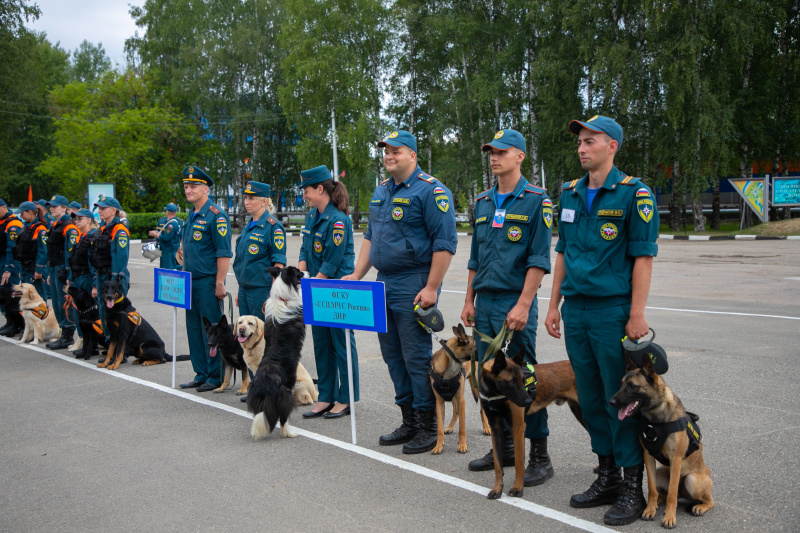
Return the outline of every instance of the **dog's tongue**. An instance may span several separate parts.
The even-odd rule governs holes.
[[[107,299],[106,304],[109,309],[114,307],[114,301],[112,300],[108,300]]]
[[[215,357],[217,353],[217,347],[215,346],[209,348],[209,353],[210,357]]]
[[[625,419],[626,417],[631,415],[639,405],[639,401],[638,400],[618,410],[618,419],[621,421]]]
[[[240,337],[237,337],[238,342],[243,343],[247,341],[248,337],[238,336]]]

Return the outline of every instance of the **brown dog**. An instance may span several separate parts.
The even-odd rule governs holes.
[[[659,504],[666,498],[666,508],[662,526],[669,528],[675,528],[677,501],[679,496],[698,502],[691,511],[694,516],[701,516],[715,506],[711,491],[713,483],[710,476],[710,471],[703,461],[703,446],[696,424],[697,416],[687,415],[681,401],[654,370],[652,361],[644,356],[641,370],[626,357],[628,372],[623,378],[620,390],[608,401],[612,406],[620,409],[618,416],[621,420],[641,410],[644,421],[639,439],[643,446],[648,485],[648,504],[641,517],[645,520],[653,520]],[[656,468],[656,458],[648,451],[653,447],[660,463],[667,465]],[[663,437],[659,439],[658,429],[664,429]]]
[[[24,321],[25,326],[21,342],[35,345],[59,337],[61,332],[58,322],[53,311],[40,296],[32,284],[23,283],[12,286],[12,296],[20,297],[19,305]]]
[[[493,499],[501,498],[503,487],[503,466],[499,451],[504,449],[502,425],[504,420],[510,421],[514,441],[515,457],[515,481],[508,493],[509,496],[522,496],[524,487],[524,456],[525,450],[524,437],[525,425],[524,416],[539,411],[554,402],[558,405],[567,403],[578,421],[583,425],[578,399],[574,372],[569,361],[562,361],[533,365],[533,373],[527,377],[523,372],[525,350],[520,350],[513,359],[508,359],[502,351],[498,350],[492,359],[483,363],[479,381],[481,404],[491,426],[495,471],[495,485],[486,498]]]

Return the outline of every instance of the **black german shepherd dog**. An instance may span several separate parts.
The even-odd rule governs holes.
[[[83,340],[82,348],[73,352],[77,359],[83,359],[87,360],[94,354],[99,343],[105,346],[105,339],[100,318],[99,307],[96,299],[92,297],[88,291],[74,286],[69,286],[68,293],[78,313],[79,325]]]
[[[19,304],[20,300],[20,296],[13,296],[13,292],[11,288],[11,283],[0,287],[0,305],[3,305],[5,310],[4,315],[6,319],[6,325],[0,328],[0,334],[9,337],[14,337],[23,331],[25,327],[24,318],[22,317]]]
[[[247,397],[248,410],[255,415],[250,434],[257,439],[266,437],[275,427],[276,423],[280,420],[282,437],[292,437],[297,436],[289,430],[287,422],[296,405],[293,390],[297,377],[297,369],[301,356],[306,330],[303,320],[303,308],[300,290],[300,281],[304,274],[294,266],[288,266],[283,268],[271,267],[267,269],[273,278],[273,282],[269,298],[265,304],[264,337],[266,344],[263,357],[251,384]]]
[[[164,363],[166,359],[165,344],[154,329],[136,310],[129,299],[123,294],[121,280],[119,275],[104,282],[102,289],[103,301],[107,307],[105,317],[105,321],[109,331],[109,347],[105,360],[96,366],[102,368],[117,369],[122,361],[127,348],[137,359],[132,363],[146,366]]]
[[[235,384],[235,370],[239,370],[242,377],[242,384],[236,395],[246,394],[249,384],[249,373],[243,357],[244,350],[234,336],[233,325],[228,324],[227,317],[223,314],[218,323],[211,323],[209,319],[204,316],[202,318],[207,336],[207,343],[209,347],[209,355],[214,358],[219,352],[225,364],[225,375],[223,383],[213,392],[223,392],[229,387],[232,374]]]

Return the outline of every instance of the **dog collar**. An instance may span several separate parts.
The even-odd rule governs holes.
[[[490,397],[485,396],[484,394],[479,392],[479,394],[480,398],[484,400],[489,402],[494,401],[505,398],[505,396],[501,395]]]
[[[121,297],[113,302],[116,304],[117,304],[121,303],[124,298],[124,296],[121,296]]]

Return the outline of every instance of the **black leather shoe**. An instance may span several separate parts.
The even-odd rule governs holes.
[[[0,335],[1,335],[5,336],[11,329],[13,325],[9,322],[8,321],[4,326],[0,328]]]
[[[623,468],[623,486],[614,505],[604,514],[604,524],[618,526],[631,524],[640,518],[647,505],[642,486],[644,465],[640,464],[633,467],[627,467]]]
[[[244,396],[240,398],[240,402],[245,403],[247,402],[247,396]]]
[[[515,456],[513,442],[513,435],[509,429],[504,429],[503,438],[503,454],[502,452],[503,467],[510,467],[515,465]],[[480,458],[473,460],[468,463],[468,470],[473,471],[486,471],[494,469],[494,460],[493,449],[490,449],[486,455]]]
[[[315,412],[313,410],[305,413],[301,416],[305,419],[311,419],[319,417],[325,415],[333,408],[335,404],[334,402],[330,402],[328,406],[322,410]]]
[[[328,419],[332,419],[341,418],[350,414],[350,407],[349,404],[346,408],[341,411],[337,413],[328,412],[322,416],[324,417],[322,418]]]
[[[204,384],[203,382],[195,381],[197,380],[193,380],[187,383],[181,384],[180,383],[180,387],[184,389],[195,388],[196,388]]]
[[[219,385],[214,385],[210,383],[204,383],[197,387],[196,391],[199,392],[207,392],[219,388]]]
[[[437,431],[436,412],[433,410],[417,411],[417,432],[413,439],[404,445],[402,450],[403,454],[417,454],[431,451],[435,446],[437,438]]]
[[[61,350],[67,348],[73,344],[73,339],[71,333],[69,336],[63,335],[55,341],[46,344],[46,347],[51,350]]]

